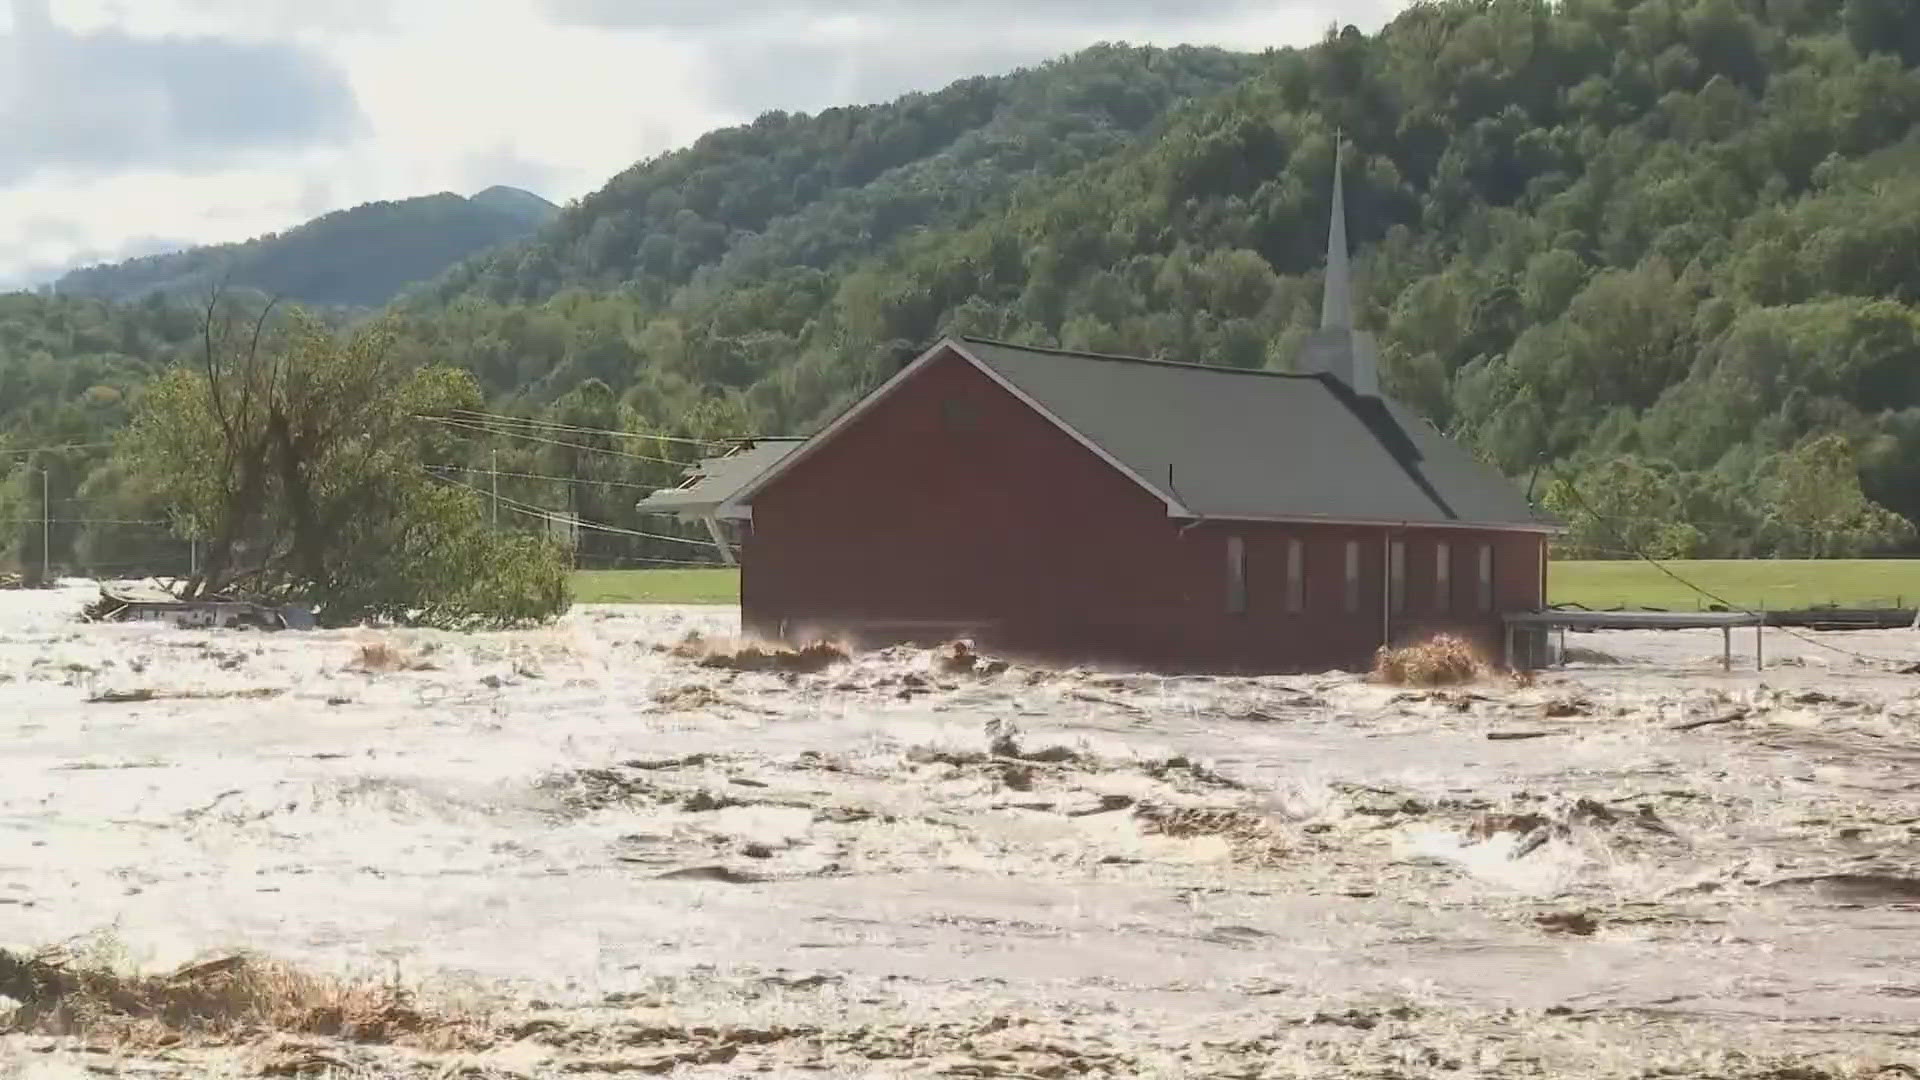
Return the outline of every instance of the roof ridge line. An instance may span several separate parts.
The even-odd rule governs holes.
[[[1332,376],[1324,372],[1299,372],[1275,371],[1263,368],[1253,369],[1117,354],[1102,353],[1058,347],[1022,344],[973,335],[954,335],[955,341],[1015,349],[1044,354],[1098,360],[1142,364],[1236,375],[1246,375],[1311,380],[1324,382]]]

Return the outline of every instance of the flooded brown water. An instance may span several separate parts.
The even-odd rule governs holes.
[[[516,634],[211,632],[73,623],[86,592],[0,594],[0,950],[108,933],[127,964],[151,971],[241,948],[315,971],[387,979],[483,1019],[488,1036],[450,1049],[274,1039],[132,1051],[26,1034],[0,1038],[0,1075],[256,1075],[304,1059],[311,1075],[528,1077],[636,1074],[846,1076],[1897,1076],[1920,1070],[1920,678],[1891,670],[1920,660],[1920,634],[1881,631],[1819,638],[1890,662],[1873,665],[1793,638],[1770,636],[1771,670],[1720,672],[1717,633],[1576,635],[1590,659],[1521,688],[1506,680],[1435,692],[1376,686],[1350,675],[1229,680],[1023,669],[956,674],[926,651],[871,653],[811,675],[709,669],[666,650],[690,631],[730,632],[730,610],[583,607],[555,629]],[[378,640],[397,656],[365,671],[360,646]]]

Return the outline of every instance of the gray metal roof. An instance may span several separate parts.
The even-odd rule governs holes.
[[[745,486],[767,472],[800,447],[805,440],[797,438],[763,438],[744,444],[729,454],[703,460],[685,473],[688,482],[677,488],[656,490],[636,505],[642,513],[674,514],[696,517],[711,515],[732,516],[734,508],[728,505]]]
[[[1559,526],[1531,508],[1515,485],[1410,411],[1383,398],[1358,395],[1338,379],[1324,374],[1299,375],[1070,352],[965,338],[949,342],[1018,391],[1169,503],[1202,518],[1475,525],[1548,531]]]

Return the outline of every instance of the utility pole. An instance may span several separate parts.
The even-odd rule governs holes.
[[[54,584],[50,570],[50,491],[49,470],[43,467],[41,471],[43,484],[43,509],[42,530],[43,554],[42,580],[44,586],[50,587]]]
[[[493,530],[498,531],[499,526],[498,459],[498,450],[491,451],[492,523]]]

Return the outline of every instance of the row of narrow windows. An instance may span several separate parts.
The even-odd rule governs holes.
[[[1445,540],[1431,543],[1432,589],[1429,598],[1432,614],[1448,614],[1461,609],[1454,583],[1454,545]],[[1285,545],[1285,587],[1282,600],[1286,613],[1297,614],[1308,611],[1306,551],[1304,541],[1290,538]],[[1249,609],[1249,577],[1246,547],[1243,537],[1232,536],[1227,539],[1227,607],[1230,614],[1246,614]],[[1407,541],[1392,541],[1388,550],[1388,606],[1394,614],[1407,613]],[[1475,579],[1473,583],[1473,611],[1491,613],[1494,605],[1494,554],[1492,544],[1475,544]],[[1362,541],[1352,540],[1344,542],[1343,608],[1348,613],[1359,613],[1362,601]]]

